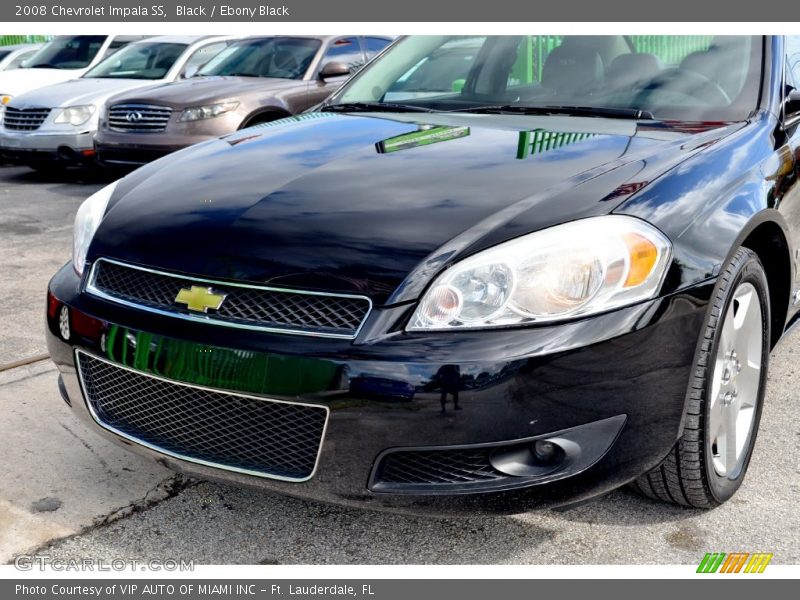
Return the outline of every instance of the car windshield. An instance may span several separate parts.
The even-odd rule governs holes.
[[[526,114],[576,114],[587,116],[694,121],[724,121],[745,119],[758,106],[763,38],[753,36],[411,36],[400,41],[353,78],[328,102],[327,109],[423,110]]]
[[[80,69],[90,65],[105,41],[107,36],[85,35],[87,36],[58,36],[46,44],[24,63],[26,68]]]
[[[198,72],[198,76],[231,76],[300,79],[304,76],[321,44],[320,40],[309,38],[296,38],[279,37],[243,41],[232,45],[220,53]]]
[[[135,43],[124,48],[103,61],[83,76],[87,78],[111,78],[156,80],[164,78],[187,48],[187,44],[173,43]]]

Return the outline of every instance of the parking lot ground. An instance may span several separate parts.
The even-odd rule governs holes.
[[[0,365],[45,352],[43,336],[38,334],[42,329],[46,284],[50,277],[71,256],[71,238],[74,215],[81,201],[102,187],[104,178],[102,174],[71,171],[58,175],[43,175],[26,168],[0,167],[0,283],[4,292],[0,304]]]
[[[705,552],[761,551],[774,553],[773,563],[800,563],[800,512],[795,508],[800,490],[800,424],[795,414],[800,401],[800,334],[792,333],[774,351],[761,429],[748,476],[739,493],[723,507],[710,511],[684,509],[646,500],[625,489],[564,512],[544,511],[510,517],[478,516],[446,519],[394,515],[332,506],[283,497],[256,490],[205,482],[183,488],[169,472],[103,441],[79,423],[57,394],[55,370],[45,361],[0,373],[0,452],[4,467],[0,472],[0,564],[13,555],[34,550],[57,558],[186,559],[201,564],[361,564],[490,564],[600,563],[697,564]],[[44,350],[41,332],[45,285],[51,273],[68,259],[71,222],[80,200],[102,185],[96,180],[83,184],[77,175],[48,179],[18,169],[0,169],[0,287],[14,292],[13,307],[0,306],[0,314],[7,325],[0,334],[0,365]]]

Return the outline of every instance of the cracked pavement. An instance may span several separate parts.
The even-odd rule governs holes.
[[[800,488],[800,427],[797,418],[800,334],[792,333],[774,353],[761,430],[747,481],[731,502],[713,511],[703,512],[658,504],[622,489],[589,504],[564,512],[539,512],[516,516],[440,519],[392,515],[331,506],[208,482],[187,482],[156,464],[123,451],[87,429],[75,418],[58,396],[55,368],[45,360],[0,373],[0,457],[0,565],[17,554],[35,551],[59,558],[185,559],[207,564],[344,564],[632,563],[696,564],[706,551],[773,551],[775,564],[800,563],[800,514],[795,507]],[[80,202],[104,183],[96,177],[85,183],[74,173],[50,178],[21,168],[0,168],[0,289],[13,290],[0,305],[0,365],[45,352],[42,324],[47,279],[69,258],[72,220]]]

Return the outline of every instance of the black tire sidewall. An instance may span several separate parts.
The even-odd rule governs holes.
[[[732,275],[726,289],[722,290],[722,284],[718,283],[718,290],[724,294],[714,332],[713,343],[709,354],[704,385],[705,390],[703,439],[704,449],[704,466],[709,490],[716,501],[722,503],[729,499],[739,488],[747,471],[751,458],[759,427],[766,387],[770,346],[770,322],[769,290],[766,275],[759,259],[752,251],[746,250],[743,254],[740,250],[729,265],[728,270]],[[723,322],[738,287],[744,283],[751,283],[757,292],[762,314],[762,348],[761,371],[754,418],[752,428],[744,450],[745,456],[741,468],[734,479],[718,475],[713,464],[713,460],[710,428],[708,427],[711,402],[710,390]],[[711,318],[711,313],[706,323],[707,327]],[[715,300],[720,295],[715,294]]]

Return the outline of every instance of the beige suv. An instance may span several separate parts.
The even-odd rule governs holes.
[[[392,41],[387,37],[363,36],[274,36],[246,38],[228,47],[189,79],[113,97],[107,103],[94,141],[98,161],[107,166],[137,166],[198,142],[230,133],[242,128],[299,113],[323,101],[345,81],[347,77]]]

